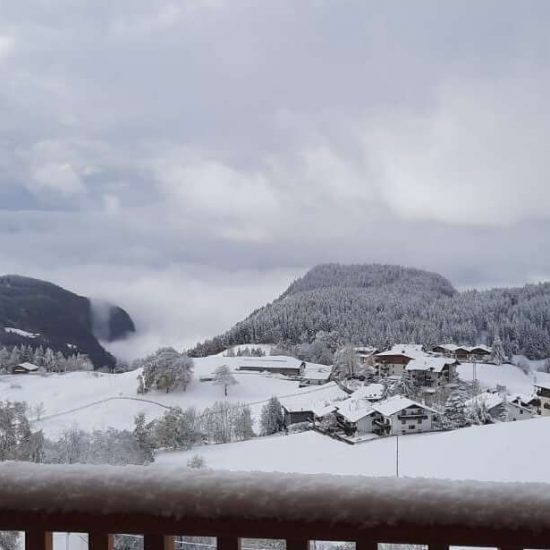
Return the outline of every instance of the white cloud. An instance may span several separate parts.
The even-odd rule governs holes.
[[[535,74],[526,74],[516,78],[461,80],[453,80],[442,86],[435,107],[422,113],[412,112],[393,113],[365,124],[364,135],[365,154],[377,169],[379,189],[385,201],[396,214],[404,219],[433,220],[464,225],[495,226],[512,224],[533,218],[550,218],[550,202],[548,138],[550,116],[545,104],[550,90],[549,82]]]
[[[85,192],[85,187],[78,173],[70,163],[46,162],[45,163],[36,165],[31,168],[32,182],[30,186],[33,191],[40,193],[44,191],[57,193],[63,196],[71,196],[78,195]]]
[[[14,53],[15,47],[16,42],[14,37],[10,35],[4,35],[0,34],[0,63],[7,59]]]

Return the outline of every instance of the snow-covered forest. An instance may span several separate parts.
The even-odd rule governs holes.
[[[459,292],[443,276],[419,270],[387,265],[355,265],[325,264],[313,268],[302,278],[293,283],[277,300],[255,311],[224,334],[196,346],[191,352],[195,357],[217,353],[229,345],[240,343],[279,343],[283,348],[302,343],[311,343],[330,334],[342,343],[369,344],[384,350],[397,342],[415,342],[430,346],[440,342],[451,342],[470,345],[493,342],[496,336],[500,337],[507,355],[522,354],[534,359],[550,356],[550,283],[544,283],[516,288],[506,288],[481,291],[475,290]]]

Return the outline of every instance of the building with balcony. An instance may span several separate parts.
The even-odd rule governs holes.
[[[395,344],[391,349],[375,354],[374,359],[375,367],[379,376],[387,377],[390,376],[402,376],[405,372],[406,367],[410,361],[418,357],[425,356],[422,345],[408,344]]]
[[[438,357],[426,355],[422,357],[411,360],[407,365],[405,369],[411,380],[415,385],[429,388],[440,387],[455,381],[457,377],[456,369],[459,364],[457,360],[451,357]]]
[[[550,374],[540,372],[536,374],[536,379],[534,383],[535,389],[537,396],[540,401],[539,409],[539,413],[543,416],[550,416]]]

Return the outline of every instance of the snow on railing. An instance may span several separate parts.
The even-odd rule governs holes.
[[[48,465],[8,462],[0,464],[0,530],[27,531],[27,548],[37,550],[48,548],[48,531],[88,532],[93,550],[109,548],[109,533],[145,534],[146,550],[174,548],[173,535],[218,537],[218,549],[238,549],[238,538],[287,539],[289,550],[304,550],[309,540],[357,541],[359,549],[371,549],[378,543],[427,544],[434,548],[444,548],[449,545],[518,548],[550,548],[550,485],[537,483],[504,483],[423,479],[374,478],[350,476],[226,472],[158,466],[137,466]]]

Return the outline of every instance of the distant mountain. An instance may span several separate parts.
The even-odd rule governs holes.
[[[190,353],[198,356],[220,351],[229,345],[248,343],[311,343],[319,332],[337,332],[340,340],[356,344],[368,344],[383,348],[395,343],[419,343],[430,345],[442,342],[465,344],[491,343],[496,335],[500,337],[508,354],[523,353],[532,358],[550,357],[550,284],[527,285],[521,288],[458,292],[449,281],[440,275],[421,270],[389,265],[355,265],[323,264],[315,267],[295,282],[275,301],[255,311],[224,334],[196,346]]]
[[[66,355],[78,352],[88,354],[95,367],[114,366],[115,358],[107,352],[99,342],[98,337],[108,341],[120,340],[135,331],[135,326],[128,313],[119,307],[103,303],[96,306],[90,299],[73,293],[51,283],[36,279],[14,275],[0,276],[0,344],[5,346],[24,345],[49,347]]]

